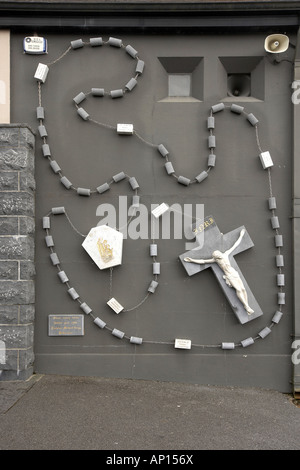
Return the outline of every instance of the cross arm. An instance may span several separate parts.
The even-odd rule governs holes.
[[[226,251],[227,256],[228,255],[231,254],[240,243],[246,231],[244,228],[240,231],[240,234],[238,240],[234,243],[232,247]]]
[[[185,257],[184,260],[186,262],[190,262],[198,264],[203,264],[212,263],[216,261],[213,259],[194,259],[189,257]]]

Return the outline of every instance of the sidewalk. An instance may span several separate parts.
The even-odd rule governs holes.
[[[110,450],[116,454],[124,450],[300,450],[300,409],[293,401],[292,396],[272,391],[173,383],[90,377],[77,377],[49,375],[37,375],[25,382],[0,382],[0,450]]]

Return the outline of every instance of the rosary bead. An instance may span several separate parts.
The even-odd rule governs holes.
[[[276,235],[275,238],[275,246],[278,247],[282,247],[283,245],[283,236],[281,235]]]
[[[213,113],[215,113],[221,111],[225,109],[225,107],[224,103],[219,103],[217,104],[212,106],[211,108]]]
[[[160,274],[160,263],[156,262],[154,263],[153,264],[153,274],[156,275]]]
[[[283,267],[284,265],[284,260],[283,255],[276,255],[276,266],[279,267]]]
[[[86,188],[77,188],[77,194],[83,196],[90,196],[91,192],[90,189]]]
[[[110,91],[110,95],[112,98],[116,98],[123,97],[124,93],[122,89],[116,89],[118,90],[114,90]]]
[[[77,39],[79,40],[75,40],[71,41],[71,46],[73,49],[77,49],[80,48],[84,46],[84,43],[82,39]]]
[[[81,92],[73,98],[73,101],[77,104],[81,103],[82,101],[86,99],[86,95],[82,92]]]
[[[135,190],[139,188],[139,185],[135,177],[130,177],[129,180],[129,182],[133,190]]]
[[[110,189],[110,187],[108,183],[105,183],[103,184],[95,189],[97,189],[97,190],[100,194],[105,192],[106,191]]]
[[[251,337],[247,338],[246,339],[241,341],[242,346],[245,347],[246,347],[254,343],[254,339]]]
[[[68,189],[70,189],[72,185],[71,181],[67,179],[64,175],[60,180],[63,185]]]
[[[199,183],[201,182],[208,177],[208,173],[205,171],[202,172],[197,176],[196,177],[197,182]]]
[[[148,288],[148,292],[153,293],[154,293],[158,285],[158,282],[153,280],[152,280]]]
[[[251,113],[247,115],[247,119],[250,123],[253,127],[254,126],[259,122],[257,118]]]
[[[98,317],[94,319],[94,323],[99,327],[102,329],[106,326],[106,323]]]
[[[62,283],[65,283],[69,281],[69,280],[65,272],[64,271],[60,271],[59,270],[58,275]]]
[[[165,169],[166,169],[168,175],[176,173],[175,172],[175,171],[171,162],[167,162],[165,165]]]
[[[154,256],[153,257],[157,256],[158,251],[157,248],[157,244],[150,244],[150,256]]]
[[[269,209],[272,210],[276,209],[277,205],[276,204],[276,198],[274,197],[270,197],[268,200]]]
[[[125,333],[115,328],[114,328],[112,332],[112,336],[113,335],[119,338],[120,339],[122,339],[124,337]]]
[[[51,160],[50,163],[50,165],[52,169],[55,172],[53,173],[57,173],[61,171],[61,169],[58,164],[55,160]]]
[[[265,328],[261,330],[258,334],[262,339],[266,337],[267,335],[271,333],[271,329],[269,327],[265,327]]]
[[[231,342],[223,342],[222,345],[222,349],[231,349],[229,350],[235,349],[235,343]]]
[[[214,129],[215,127],[215,118],[211,116],[209,118],[208,116],[207,123],[207,128],[210,129]]]
[[[57,215],[66,213],[65,212],[65,208],[62,206],[58,207],[53,207],[52,210],[52,214]]]
[[[170,154],[169,153],[168,151],[163,144],[159,144],[158,146],[158,150],[163,157],[165,157]]]
[[[79,295],[73,287],[69,289],[68,288],[68,292],[70,296],[71,296],[73,300],[75,300],[79,298]]]
[[[50,148],[48,144],[43,144],[42,147],[43,156],[46,157],[50,157],[51,155],[51,153]]]
[[[243,112],[244,108],[244,107],[234,104],[232,104],[230,110],[235,113],[240,114]]]
[[[38,120],[42,119],[43,121],[44,117],[44,107],[38,107],[36,108],[37,118]]]
[[[78,108],[77,111],[78,115],[84,120],[88,120],[89,116],[89,114],[82,108]]]
[[[142,74],[144,69],[144,65],[145,65],[144,61],[139,59],[137,63],[136,70],[135,69],[136,73]]]
[[[115,183],[116,183],[124,179],[126,176],[124,172],[121,172],[113,176],[113,179]]]
[[[189,185],[191,180],[185,177],[181,176],[179,176],[178,179],[178,183],[182,184],[186,186],[188,186]]]
[[[102,46],[103,42],[102,37],[96,37],[94,38],[90,38],[90,45],[93,47],[98,46]]]
[[[39,127],[38,125],[38,130],[41,138],[46,137],[48,136],[46,128],[44,125],[40,125]]]
[[[100,97],[104,96],[104,92],[105,92],[104,88],[92,88],[91,91],[92,95],[95,96],[102,96]]]
[[[56,253],[52,253],[50,254],[50,258],[51,260],[53,265],[55,266],[59,264],[60,264],[60,262],[57,254]]]
[[[142,344],[143,339],[138,337],[131,336],[130,339],[130,343],[137,344]]]
[[[279,220],[277,216],[273,216],[272,218],[271,216],[271,224],[273,229],[276,229],[280,227],[279,222]]]
[[[108,43],[110,46],[119,47],[119,49],[122,45],[122,40],[117,38],[111,37],[109,37],[108,42]]]
[[[280,305],[284,305],[285,303],[285,293],[279,292],[278,295],[278,304]]]
[[[279,322],[283,314],[281,311],[276,311],[272,319],[272,322],[276,323],[280,323]]]
[[[43,229],[50,229],[50,217],[43,217]]]
[[[138,53],[139,52],[135,50],[131,45],[127,45],[125,48],[126,51],[131,57],[136,58],[136,57]]]
[[[208,166],[210,167],[214,167],[215,165],[216,159],[216,155],[214,154],[209,154],[208,159]]]
[[[137,80],[135,78],[131,78],[129,82],[125,85],[125,88],[130,91],[137,85]]]
[[[285,284],[285,278],[284,274],[277,274],[277,286],[284,286]]]
[[[215,148],[216,146],[216,139],[214,135],[210,135],[208,138],[208,146],[211,150],[211,148]]]
[[[80,307],[86,315],[87,314],[88,314],[92,312],[92,309],[84,302],[82,303],[81,303]]]
[[[45,237],[45,240],[47,247],[51,247],[55,245],[54,244],[53,237],[49,235]]]

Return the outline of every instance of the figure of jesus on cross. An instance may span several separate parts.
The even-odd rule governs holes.
[[[217,263],[224,273],[223,278],[228,286],[234,288],[236,291],[237,296],[244,306],[245,309],[249,315],[253,314],[254,310],[249,306],[247,293],[241,278],[240,277],[238,272],[232,267],[230,263],[229,256],[235,249],[240,243],[242,238],[245,233],[245,229],[241,229],[240,235],[238,239],[231,248],[227,250],[223,253],[219,250],[215,250],[212,254],[212,259],[193,259],[189,257],[185,257],[183,261],[196,263],[198,264]]]
[[[180,259],[188,275],[192,276],[211,267],[227,299],[240,323],[244,324],[264,314],[263,313],[239,267],[235,260],[235,256],[254,246],[249,234],[244,226],[237,228],[224,235],[219,229],[213,216],[208,216],[202,221],[194,224],[193,229],[199,246],[179,256]]]

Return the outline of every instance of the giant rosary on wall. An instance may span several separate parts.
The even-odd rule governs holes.
[[[61,214],[65,215],[72,228],[85,239],[82,246],[100,269],[108,269],[110,273],[110,285],[112,286],[113,267],[122,263],[123,237],[119,230],[104,225],[92,228],[87,235],[81,234],[75,227],[63,206],[53,208],[43,219],[43,227],[46,232],[45,240],[50,252],[50,258],[61,282],[66,288],[69,295],[86,315],[90,316],[99,328],[107,330],[120,339],[126,339],[135,345],[145,343],[174,344],[176,348],[190,349],[192,347],[234,349],[238,347],[246,347],[270,334],[274,325],[278,324],[283,314],[282,309],[285,302],[285,295],[284,291],[285,279],[283,272],[284,260],[282,253],[283,239],[279,231],[280,226],[276,211],[276,201],[272,189],[271,170],[273,163],[270,153],[261,149],[258,133],[258,119],[251,113],[247,113],[243,107],[236,104],[227,106],[222,102],[212,106],[207,121],[209,151],[207,169],[202,171],[193,179],[176,174],[167,149],[164,143],[156,144],[145,139],[137,133],[132,124],[120,123],[115,127],[95,121],[80,104],[90,96],[103,99],[108,97],[114,99],[122,98],[134,89],[144,69],[144,62],[140,59],[137,51],[130,45],[125,46],[121,39],[111,37],[106,41],[99,37],[93,38],[87,43],[80,39],[73,41],[62,55],[49,64],[39,64],[34,76],[38,86],[38,97],[37,118],[39,122],[38,130],[43,142],[42,147],[43,156],[48,159],[51,168],[66,189],[75,191],[78,196],[88,197],[94,194],[101,194],[109,190],[111,185],[127,179],[134,193],[129,214],[132,219],[139,206],[138,183],[136,178],[121,172],[113,176],[111,181],[103,182],[94,190],[84,186],[76,187],[62,171],[56,159],[54,159],[47,139],[48,133],[45,124],[45,110],[42,104],[42,86],[46,81],[50,66],[54,65],[72,51],[87,46],[94,48],[106,46],[121,48],[136,62],[135,75],[131,77],[124,87],[116,90],[106,91],[102,88],[93,88],[88,92],[81,91],[72,99],[79,117],[87,122],[114,130],[118,133],[136,137],[157,151],[164,160],[165,171],[179,183],[187,187],[192,184],[198,184],[208,177],[210,171],[216,164],[215,149],[216,145],[215,130],[215,114],[225,110],[245,117],[255,132],[259,158],[263,169],[266,173],[269,190],[268,205],[271,226],[274,231],[274,244],[276,249],[277,285],[277,309],[274,313],[269,325],[258,332],[256,337],[245,338],[238,342],[222,342],[212,345],[192,344],[190,340],[177,338],[175,342],[148,340],[127,334],[106,324],[101,318],[95,315],[92,307],[80,297],[79,291],[72,286],[55,250],[55,244],[50,232],[52,217]],[[247,323],[263,314],[246,280],[243,276],[235,260],[235,255],[252,247],[253,243],[245,227],[240,227],[225,235],[219,229],[213,216],[209,216],[202,221],[197,221],[193,228],[196,237],[204,232],[205,242],[203,247],[194,249],[179,256],[187,274],[191,276],[209,267],[212,269],[236,316],[241,324]],[[150,246],[150,254],[152,265],[153,278],[144,293],[141,300],[136,306],[126,309],[111,295],[107,303],[116,314],[137,309],[156,291],[161,264],[157,261],[158,247],[153,237]],[[151,212],[154,220],[168,210],[168,206],[163,203]]]

